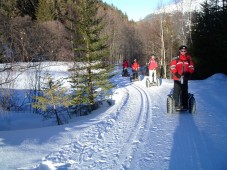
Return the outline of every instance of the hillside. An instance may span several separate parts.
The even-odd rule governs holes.
[[[183,12],[199,11],[201,8],[201,4],[206,0],[182,0],[176,3],[170,3],[170,4],[160,8],[152,13],[148,15],[144,18],[144,20],[148,20],[152,18],[153,16],[154,15],[162,13],[173,13],[178,11]]]

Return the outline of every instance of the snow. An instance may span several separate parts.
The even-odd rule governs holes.
[[[170,4],[163,7],[159,9],[154,12],[155,14],[164,13],[162,12],[166,13],[170,13],[178,11],[180,11],[184,13],[187,12],[197,11],[201,10],[201,4],[202,4],[207,0],[180,0],[179,2],[175,3],[170,2]]]
[[[195,114],[191,114],[186,112],[170,114],[166,114],[166,99],[173,86],[173,80],[163,79],[160,87],[155,86],[148,88],[145,85],[145,77],[140,81],[134,82],[130,82],[128,77],[121,77],[121,68],[117,67],[118,74],[112,79],[117,85],[112,96],[113,103],[110,107],[106,102],[97,110],[87,116],[73,117],[68,124],[57,126],[53,126],[53,122],[44,120],[36,114],[19,112],[1,113],[0,118],[0,168],[6,170],[70,170],[74,169],[83,170],[112,169],[116,170],[124,169],[163,170],[167,169],[174,170],[190,170],[194,169],[209,170],[222,170],[227,169],[227,107],[226,103],[227,99],[227,76],[223,74],[216,74],[204,80],[193,80],[189,82],[189,91],[194,94],[197,104],[197,110]],[[63,70],[55,67],[58,71],[54,72],[54,67],[51,67],[54,74],[68,75]],[[23,89],[22,85],[27,83],[20,80],[19,88]]]

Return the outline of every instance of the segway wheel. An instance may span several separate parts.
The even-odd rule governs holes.
[[[174,101],[172,97],[168,96],[167,99],[167,113],[171,114],[172,113],[173,113],[175,108],[174,107]]]
[[[141,77],[142,76],[138,75],[138,81],[141,81]]]
[[[156,82],[157,84],[155,85],[160,86],[160,79],[158,78],[157,77]]]
[[[191,97],[189,101],[189,113],[195,113],[196,111],[196,102],[194,97]]]
[[[150,82],[148,78],[146,80],[146,86],[147,88],[150,87]]]

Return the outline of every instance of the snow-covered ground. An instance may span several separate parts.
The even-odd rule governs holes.
[[[56,169],[61,170],[123,170],[121,169],[138,170],[223,170],[227,169],[227,99],[227,76],[220,74],[216,74],[205,80],[189,81],[189,91],[195,95],[197,106],[197,113],[192,115],[186,112],[182,113],[166,114],[166,99],[173,86],[173,80],[163,79],[160,87],[155,87],[146,88],[145,83],[145,78],[141,81],[131,83],[128,77],[120,77],[121,68],[119,68],[119,74],[113,78],[117,86],[112,97],[114,103],[111,107],[105,103],[102,107],[87,116],[72,118],[69,123],[61,126],[48,126],[37,115],[20,113],[9,113],[6,120],[5,116],[0,116],[0,123],[5,122],[12,125],[10,130],[0,131],[0,168],[6,170],[52,170]]]

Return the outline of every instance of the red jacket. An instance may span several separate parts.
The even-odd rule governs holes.
[[[140,67],[139,63],[138,62],[134,62],[131,66],[132,70],[134,71],[138,71]]]
[[[157,61],[156,63],[155,59],[150,59],[148,67],[149,70],[155,70],[158,66]]]
[[[171,71],[174,75],[173,79],[176,80],[180,80],[180,78],[179,78],[174,74],[178,73],[181,76],[185,75],[185,80],[188,80],[188,76],[194,72],[194,64],[191,59],[191,56],[187,54],[185,55],[180,54],[179,56],[175,58],[171,61],[170,66]]]
[[[124,61],[122,65],[124,69],[125,68],[128,68],[128,62],[126,61]]]

